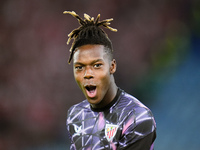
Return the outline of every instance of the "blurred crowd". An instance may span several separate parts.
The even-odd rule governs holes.
[[[67,38],[67,34],[79,26],[78,21],[69,15],[63,15],[62,12],[66,10],[72,11],[73,10],[83,18],[83,12],[95,17],[100,13],[102,19],[115,18],[110,27],[119,29],[117,33],[113,33],[105,29],[113,43],[118,69],[115,76],[117,84],[128,92],[136,96],[150,106],[154,103],[152,95],[154,89],[149,89],[151,78],[155,78],[164,73],[171,74],[173,70],[186,56],[188,52],[189,39],[192,32],[200,32],[196,23],[199,23],[200,14],[198,1],[181,0],[155,0],[151,1],[139,0],[103,0],[99,1],[89,0],[61,0],[57,1],[49,0],[1,0],[0,3],[0,150],[11,150],[26,149],[51,143],[62,144],[67,145],[68,141],[65,125],[67,110],[70,106],[84,99],[73,78],[72,65],[67,65],[70,45],[66,45]]]

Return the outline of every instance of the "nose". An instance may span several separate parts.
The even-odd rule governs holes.
[[[84,79],[90,79],[94,77],[94,75],[92,69],[89,68],[85,70]]]

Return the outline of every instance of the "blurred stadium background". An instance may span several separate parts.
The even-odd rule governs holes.
[[[69,141],[66,132],[65,124],[67,109],[72,105],[84,99],[73,78],[72,66],[67,63],[70,45],[66,45],[67,35],[73,29],[79,26],[76,19],[69,15],[62,15],[63,10],[73,10],[81,16],[85,13],[95,17],[100,13],[101,19],[114,18],[111,27],[117,28],[119,32],[115,33],[105,29],[112,41],[118,65],[118,69],[115,75],[118,86],[135,96],[152,110],[157,123],[157,138],[155,144],[155,150],[196,150],[200,149],[199,135],[200,117],[198,116],[200,103],[200,0],[154,0],[150,1],[144,0],[101,0],[97,1],[91,0],[61,0],[57,1],[51,0],[1,0],[0,3],[0,150],[63,150],[69,149]]]

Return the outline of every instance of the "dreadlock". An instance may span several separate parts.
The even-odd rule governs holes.
[[[100,28],[100,26],[102,26],[111,30],[112,31],[117,32],[117,29],[115,29],[111,27],[109,27],[110,23],[113,19],[108,19],[101,21],[99,21],[100,17],[100,13],[94,21],[94,18],[86,14],[84,14],[84,20],[77,15],[74,11],[70,12],[71,11],[64,11],[63,14],[70,14],[74,17],[78,19],[79,23],[81,26],[76,29],[75,29],[67,36],[69,37],[67,43],[68,45],[72,38],[74,40],[70,49],[70,56],[68,61],[69,65],[72,59],[76,48],[87,44],[98,44],[103,45],[107,48],[109,48],[113,52],[112,43],[103,29]]]

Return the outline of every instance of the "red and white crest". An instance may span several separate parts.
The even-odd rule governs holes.
[[[105,129],[105,135],[106,137],[109,142],[112,141],[117,132],[117,130],[119,126],[117,125],[110,124],[106,124]]]

